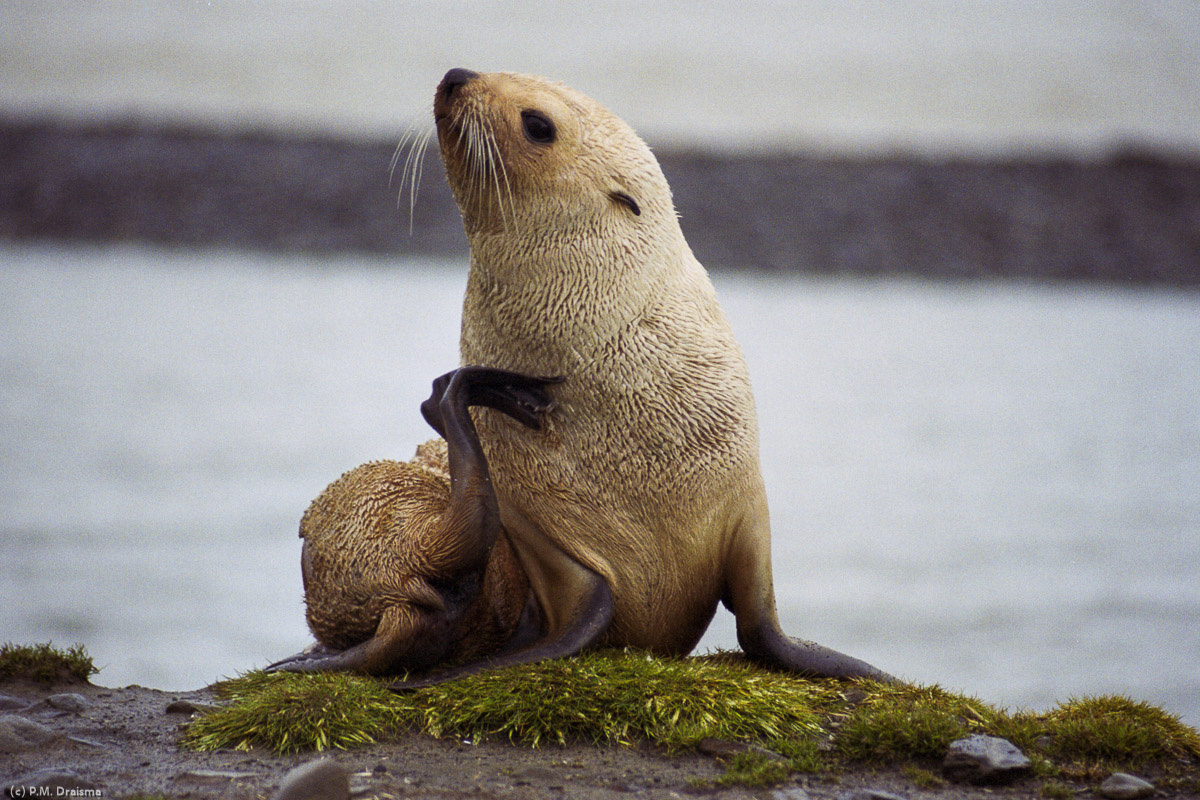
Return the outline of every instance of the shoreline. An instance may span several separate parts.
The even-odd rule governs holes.
[[[31,796],[35,785],[50,796],[103,797],[152,796],[204,798],[273,797],[292,769],[328,758],[346,774],[353,797],[492,798],[615,800],[637,796],[652,799],[702,797],[717,800],[838,800],[857,790],[880,792],[911,800],[942,798],[1032,800],[1045,797],[1045,786],[1058,783],[1031,776],[1009,785],[971,785],[936,779],[936,765],[921,765],[921,770],[864,766],[827,774],[793,774],[769,787],[721,786],[716,783],[726,770],[720,744],[703,752],[669,753],[655,745],[597,746],[588,744],[548,745],[536,749],[500,740],[477,742],[442,739],[411,733],[398,739],[353,749],[279,755],[261,748],[199,752],[181,747],[179,733],[191,716],[187,709],[219,702],[211,687],[185,692],[165,692],[135,685],[115,689],[88,683],[43,684],[20,681],[0,684],[1,719],[19,714],[51,732],[37,747],[6,753],[0,769],[0,788]],[[1200,794],[1164,790],[1157,797],[1198,798]],[[1085,785],[1066,791],[1099,797]],[[32,705],[20,711],[11,707],[13,698]],[[936,785],[919,786],[933,777]]]
[[[388,693],[387,682],[353,675],[248,675],[191,691],[167,692],[135,685],[112,689],[88,680],[98,672],[84,648],[4,645],[0,662],[0,794],[11,797],[256,798],[504,798],[612,800],[634,796],[658,800],[703,797],[719,800],[931,800],[942,797],[1017,800],[1095,796],[1113,800],[1151,796],[1200,800],[1200,742],[1196,731],[1156,708],[1117,697],[1075,701],[1052,714],[1018,721],[973,698],[948,694],[936,687],[798,680],[729,660],[655,661],[642,654],[614,651],[479,675],[416,695]],[[698,685],[715,693],[703,712],[691,701]],[[579,718],[580,700],[606,720]],[[656,709],[641,708],[648,692]]]
[[[655,148],[676,200],[684,232],[699,259],[711,270],[744,269],[771,273],[840,276],[913,276],[948,280],[1007,279],[1195,288],[1200,285],[1200,159],[1132,150],[1098,160],[1034,156],[1023,158],[830,157],[799,154],[724,154],[676,150],[662,144]],[[466,257],[467,249],[458,215],[435,154],[426,155],[419,196],[409,219],[407,184],[401,197],[401,165],[388,180],[396,142],[246,131],[217,131],[143,122],[73,123],[0,117],[0,241],[144,242],[189,247],[220,247],[295,252],[353,252]]]

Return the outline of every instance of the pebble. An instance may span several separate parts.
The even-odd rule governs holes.
[[[846,792],[839,796],[837,800],[909,800],[904,796],[876,789],[861,788]]]
[[[708,738],[700,741],[697,745],[699,752],[718,758],[730,758],[744,752],[752,752],[760,754],[773,761],[788,761],[788,759],[780,754],[763,747],[749,743],[718,739]]]
[[[29,702],[14,696],[0,694],[0,711],[10,711],[26,709],[30,704]]]
[[[974,735],[951,743],[943,764],[943,771],[952,781],[975,783],[1009,783],[1027,774],[1032,766],[1030,760],[1014,745],[1006,739],[982,735]]]
[[[196,702],[189,700],[181,699],[171,702],[166,706],[165,713],[170,714],[188,714],[208,712],[218,710],[220,707],[216,705]]]
[[[0,753],[12,753],[32,749],[52,740],[59,736],[48,727],[12,714],[0,716]]]
[[[1098,788],[1098,794],[1110,800],[1132,800],[1152,795],[1157,790],[1153,784],[1133,775],[1119,772],[1110,775]]]
[[[330,759],[324,758],[301,765],[288,772],[272,800],[349,800],[350,795],[348,775],[342,767]]]
[[[182,773],[179,777],[199,782],[211,783],[246,779],[256,777],[258,773],[214,770],[191,770]]]
[[[811,800],[811,796],[802,788],[798,787],[790,787],[786,788],[773,790],[769,796],[769,800]]]
[[[44,700],[48,705],[56,709],[72,713],[81,713],[89,707],[89,703],[82,695],[75,693],[63,693],[51,695]]]

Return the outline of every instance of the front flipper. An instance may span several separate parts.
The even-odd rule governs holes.
[[[544,391],[547,386],[564,381],[564,377],[532,377],[504,370],[473,366],[467,366],[446,373],[433,380],[431,396],[422,403],[420,408],[423,418],[444,438],[448,437],[441,403],[456,376],[466,380],[468,388],[468,404],[488,407],[506,414],[527,427],[536,430],[541,430],[543,415],[553,408],[553,402]]]
[[[589,585],[564,626],[559,630],[553,632],[527,648],[494,658],[460,666],[444,672],[413,681],[403,680],[391,684],[390,689],[397,692],[409,691],[455,680],[488,670],[572,656],[598,642],[607,630],[614,613],[613,595],[607,583],[599,574],[580,566],[587,573]]]

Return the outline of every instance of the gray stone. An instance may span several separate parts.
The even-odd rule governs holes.
[[[29,707],[30,703],[20,698],[13,696],[0,694],[0,711],[10,711],[23,710]]]
[[[285,777],[272,800],[349,800],[350,795],[348,775],[342,767],[332,760],[325,758],[316,760],[292,769]]]
[[[778,753],[751,743],[711,738],[707,738],[700,741],[697,745],[699,752],[718,758],[731,758],[739,754],[747,752],[753,752],[763,756],[773,761],[788,762],[787,758]]]
[[[166,714],[191,714],[201,712],[208,712],[217,710],[221,707],[213,704],[201,703],[184,699],[179,699],[168,704],[165,710]]]
[[[1155,785],[1136,776],[1125,773],[1113,773],[1098,788],[1098,793],[1109,800],[1132,800],[1152,795],[1156,790]]]
[[[1008,783],[1026,775],[1031,770],[1031,762],[1017,747],[1007,740],[1001,738],[982,735],[974,735],[951,743],[943,764],[943,771],[952,781],[972,783]]]
[[[58,737],[54,731],[45,726],[16,715],[2,715],[0,719],[0,753],[13,753],[34,748],[44,744]]]
[[[867,788],[860,788],[840,794],[837,800],[909,800],[904,796],[880,790]]]
[[[179,778],[204,783],[216,783],[247,779],[257,777],[257,773],[215,770],[189,770],[181,774]]]
[[[81,713],[88,708],[88,701],[82,695],[75,693],[62,693],[52,695],[46,698],[45,702],[50,706],[55,709],[72,713]]]
[[[797,787],[788,787],[774,790],[767,796],[770,800],[811,800],[811,796],[803,788]]]

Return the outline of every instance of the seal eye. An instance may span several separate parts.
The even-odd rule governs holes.
[[[638,203],[629,195],[623,192],[612,192],[610,196],[615,201],[624,205],[635,215],[640,216],[641,212]]]
[[[528,139],[532,142],[542,144],[547,144],[554,141],[556,133],[554,124],[541,112],[529,110],[521,113],[523,131]]]

